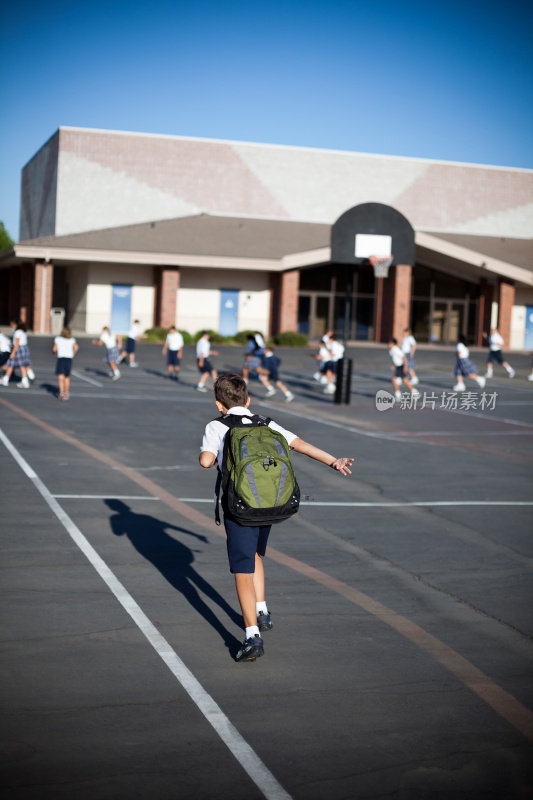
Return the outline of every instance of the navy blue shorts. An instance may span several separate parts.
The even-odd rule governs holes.
[[[404,365],[400,365],[402,366],[395,366],[395,377],[402,379],[406,377],[406,374]]]
[[[214,369],[211,363],[208,358],[204,358],[204,362],[203,367],[200,367],[199,360],[197,358],[198,368],[202,374],[207,373],[211,373]]]
[[[331,360],[325,363],[324,367],[324,371],[327,372],[329,371],[336,375],[337,373],[337,361]]]
[[[10,355],[10,351],[3,351],[5,352],[0,352],[0,367],[5,365],[9,359]]]
[[[255,573],[255,554],[265,555],[268,538],[272,526],[257,527],[244,526],[224,516],[224,522],[227,538],[227,547],[230,569],[231,573]]]
[[[503,358],[503,354],[501,350],[491,350],[488,355],[487,360],[488,364],[489,363],[497,362],[498,364],[502,365],[504,360]]]
[[[57,357],[55,375],[63,375],[69,377],[71,373],[72,359],[67,357],[62,357],[58,358]]]
[[[177,350],[167,350],[167,365],[180,366],[180,359],[178,355],[179,351]]]
[[[136,340],[128,337],[126,343],[126,351],[128,354],[135,353],[136,345]]]

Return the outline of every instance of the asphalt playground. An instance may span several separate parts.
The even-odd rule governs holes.
[[[404,403],[378,411],[376,394],[391,389],[388,350],[374,345],[350,348],[354,366],[350,405],[335,405],[314,380],[312,351],[280,349],[282,378],[297,397],[289,406],[279,394],[266,400],[263,388],[252,381],[252,407],[336,456],[355,456],[353,474],[347,479],[296,453],[293,459],[304,501],[296,518],[273,529],[265,563],[268,603],[275,629],[264,634],[265,656],[252,663],[235,663],[234,655],[242,639],[242,624],[221,531],[213,522],[214,473],[197,465],[204,424],[216,415],[212,393],[198,394],[193,348],[186,347],[180,383],[168,380],[159,345],[140,344],[137,369],[123,367],[120,381],[110,381],[100,349],[81,339],[68,402],[58,402],[50,339],[30,338],[36,380],[29,390],[0,386],[2,725],[1,787],[9,800],[146,800],[306,800],[530,798],[533,782],[533,557],[532,494],[533,392],[528,354],[511,356],[517,375],[510,381],[498,367],[483,393],[471,382],[468,396],[452,398],[453,348],[420,348],[416,356],[421,396],[415,409]],[[243,350],[224,346],[213,360],[220,371],[241,367]],[[473,360],[483,369],[486,351],[472,351]]]

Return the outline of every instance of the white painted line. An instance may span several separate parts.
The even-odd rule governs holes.
[[[302,500],[300,506],[350,507],[374,507],[378,508],[385,507],[418,507],[447,506],[451,507],[476,506],[533,506],[533,501],[486,501],[482,500],[472,501],[404,501],[374,502],[312,501],[308,501]],[[214,499],[202,498],[181,497],[177,498],[182,502],[193,503],[209,503],[214,505]]]
[[[76,370],[72,369],[71,374],[79,379],[87,382],[92,385],[99,387],[103,387],[103,383],[100,382],[81,374]]]
[[[145,496],[133,496],[124,495],[126,496],[107,494],[92,494],[88,495],[78,494],[54,494],[51,496],[57,499],[102,499],[125,500],[159,500],[158,497],[145,495]]]
[[[148,618],[137,603],[53,496],[36,473],[18,451],[0,428],[0,440],[26,475],[30,479],[45,501],[93,567],[179,682],[248,775],[268,800],[291,800],[291,796],[287,793],[211,697]]]

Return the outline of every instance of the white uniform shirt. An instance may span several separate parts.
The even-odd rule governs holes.
[[[102,331],[100,335],[100,339],[108,350],[117,346],[117,341],[115,335],[111,333],[106,331]]]
[[[12,348],[12,344],[10,339],[6,336],[4,334],[0,333],[0,352],[10,352]]]
[[[503,337],[498,333],[492,333],[489,337],[489,342],[490,350],[495,351],[501,350],[504,343]]]
[[[416,345],[416,340],[412,335],[408,335],[403,338],[401,348],[403,352],[408,356]]]
[[[330,340],[328,347],[330,354],[330,360],[337,361],[343,358],[344,354],[344,346],[339,342],[335,340]]]
[[[201,452],[207,451],[217,456],[218,465],[222,469],[223,446],[224,440],[229,428],[225,425],[217,420],[213,420],[207,424],[205,430],[201,447]],[[268,426],[282,434],[285,438],[290,446],[294,439],[298,438],[297,435],[285,429],[273,421],[271,421]],[[244,407],[232,407],[227,413],[243,416],[252,416],[252,412],[248,409]]]
[[[260,333],[256,333],[255,335],[254,333],[254,338],[258,347],[259,348],[264,349],[265,347],[265,342],[263,337]]]
[[[130,327],[129,331],[128,332],[128,338],[135,340],[136,340],[139,335],[140,330],[140,326],[137,324],[133,323]]]
[[[74,346],[77,340],[73,337],[69,338],[58,336],[54,338],[54,343],[57,347],[57,351],[56,353],[58,358],[74,358]]]
[[[401,348],[397,345],[394,345],[389,351],[390,356],[394,365],[397,367],[404,366],[404,359],[405,355]]]
[[[13,339],[13,344],[16,344],[17,340],[19,346],[26,346],[28,342],[28,338],[26,332],[19,329],[17,329],[14,334]]]
[[[202,337],[198,340],[196,350],[196,355],[197,359],[204,358],[208,358],[210,351],[210,344],[209,340]]]
[[[329,350],[328,349],[325,345],[322,345],[319,350],[319,356],[321,361],[326,362],[331,359],[331,355]]]
[[[183,347],[184,343],[182,334],[176,331],[176,332],[167,334],[166,341],[169,350],[175,351],[179,351]]]
[[[457,346],[456,350],[458,358],[463,359],[465,359],[469,357],[469,349],[462,343],[458,343]]]

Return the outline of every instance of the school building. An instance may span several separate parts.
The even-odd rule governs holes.
[[[60,317],[75,331],[96,334],[105,325],[124,333],[134,317],[146,328],[173,324],[192,333],[208,327],[227,335],[246,329],[258,329],[267,334],[297,330],[317,339],[330,327],[354,340],[386,341],[410,325],[418,341],[451,343],[463,332],[472,344],[481,344],[483,332],[498,324],[509,349],[533,348],[533,170],[264,144],[62,127],[48,140],[22,170],[20,233],[15,247],[0,254],[0,325],[19,315],[34,332],[49,333]],[[390,270],[380,278],[368,256],[392,256]]]

